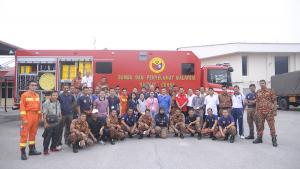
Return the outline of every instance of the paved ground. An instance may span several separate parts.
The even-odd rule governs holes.
[[[141,169],[197,169],[201,168],[206,169],[219,169],[223,168],[238,169],[267,169],[294,169],[299,168],[300,162],[300,129],[299,125],[300,119],[300,111],[279,111],[276,126],[278,130],[278,138],[279,148],[272,148],[268,127],[265,133],[264,144],[257,145],[253,145],[251,141],[237,139],[234,144],[222,141],[212,141],[209,139],[203,139],[199,141],[194,138],[187,137],[183,140],[171,137],[164,140],[154,138],[139,140],[137,138],[127,139],[114,145],[97,145],[81,151],[77,154],[73,154],[70,148],[64,147],[63,151],[56,153],[52,153],[48,156],[41,156],[31,157],[26,161],[21,161],[18,146],[19,136],[18,121],[14,121],[15,116],[8,117],[0,113],[0,131],[1,135],[0,148],[0,168],[3,169],[64,169],[81,169],[85,168],[90,169],[96,168],[107,169]],[[43,129],[39,129],[37,149],[42,150],[42,140],[41,136]],[[245,129],[247,134],[248,129],[246,125]]]

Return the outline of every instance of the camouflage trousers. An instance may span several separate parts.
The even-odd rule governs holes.
[[[169,128],[165,127],[156,126],[155,129],[155,134],[160,136],[162,138],[167,138],[168,129]]]
[[[109,130],[110,135],[111,139],[122,140],[125,138],[125,132],[121,129],[117,127],[110,127]]]
[[[80,141],[80,145],[83,146],[87,145],[88,146],[93,145],[94,143],[92,139],[92,138],[81,133],[77,134],[79,133],[71,132],[70,136],[69,134],[69,139],[70,143],[75,144],[79,143]]]
[[[173,127],[170,128],[171,132],[176,133],[176,134],[181,133],[182,134],[187,132],[186,128],[185,123],[181,122],[180,123],[176,123],[174,126],[176,130],[177,129],[178,131],[178,132],[175,130],[174,129]]]
[[[223,132],[226,136],[226,134],[234,136],[237,134],[236,127],[234,126],[229,127],[225,132],[225,129],[223,129]],[[224,138],[219,130],[215,135],[215,137],[220,138]]]
[[[257,129],[257,119],[256,110],[254,108],[250,108],[250,110],[248,107],[247,112],[247,122],[249,127],[249,131],[251,136],[254,136],[254,123],[256,127],[256,131]]]
[[[275,120],[273,112],[257,112],[257,135],[258,137],[262,137],[263,136],[264,126],[265,121],[267,121],[268,125],[270,129],[271,136],[276,136],[275,124]]]
[[[145,131],[149,130],[150,127],[151,126],[148,126],[144,123],[140,123],[138,126],[138,130],[139,134],[141,134]],[[154,129],[150,129],[151,130],[147,133],[145,134],[147,135],[151,134],[155,134],[155,130]]]
[[[202,107],[201,109],[197,109],[195,110],[195,114],[199,116],[200,118],[200,126],[202,126],[204,122],[203,117],[204,119],[204,111]]]
[[[189,133],[194,133],[192,134],[196,133],[200,133],[201,131],[201,127],[200,122],[196,122],[196,123],[192,125],[188,125],[187,123],[186,128],[186,132]]]
[[[205,128],[201,130],[201,134],[205,136],[208,136],[212,134],[212,135],[216,135],[216,134],[219,130],[217,126],[216,125],[215,129],[209,128]]]

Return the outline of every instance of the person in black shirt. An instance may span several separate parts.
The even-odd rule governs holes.
[[[160,108],[159,113],[155,115],[155,126],[156,124],[155,129],[155,133],[157,138],[167,138],[168,127],[169,119],[167,115],[164,110],[164,108]]]
[[[195,113],[193,109],[190,109],[188,112],[188,116],[186,118],[186,122],[185,120],[187,131],[187,132],[191,134],[192,138],[194,135],[194,134],[198,133],[198,139],[201,139],[202,138],[201,131],[200,121],[200,117],[196,114]]]

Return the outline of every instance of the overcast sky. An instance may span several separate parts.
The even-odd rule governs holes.
[[[71,1],[61,0],[0,0],[0,40],[13,44],[26,49],[101,49],[105,48],[112,49],[161,49],[174,50],[179,47],[186,46],[203,45],[220,43],[239,42],[300,42],[300,2],[296,0],[198,0],[191,1],[187,0],[136,0],[84,0],[80,1],[76,0]]]

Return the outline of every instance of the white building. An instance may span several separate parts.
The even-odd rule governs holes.
[[[234,68],[234,72],[232,72],[232,80],[233,84],[239,85],[244,92],[248,91],[249,84],[253,83],[258,85],[258,80],[265,79],[270,87],[271,76],[278,74],[300,70],[300,43],[228,43],[226,44],[221,44],[200,46],[196,46],[184,47],[178,48],[178,50],[184,50],[193,51],[201,60],[202,65],[215,65],[221,63],[228,63]]]

